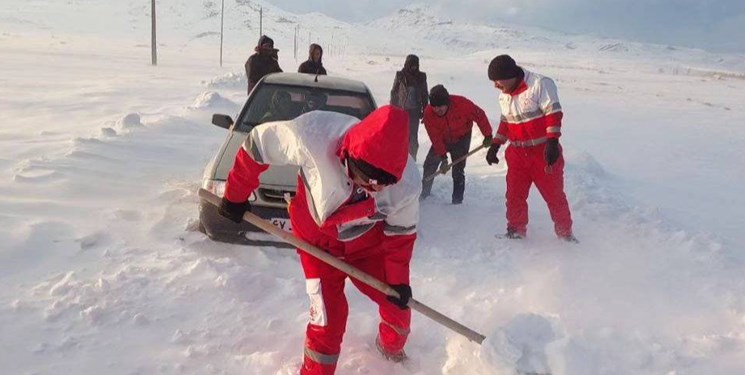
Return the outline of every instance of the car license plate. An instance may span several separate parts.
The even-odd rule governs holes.
[[[271,218],[270,220],[271,224],[272,224],[288,232],[292,232],[291,224],[290,220],[285,218]]]

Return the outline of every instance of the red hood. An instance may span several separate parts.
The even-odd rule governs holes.
[[[366,162],[393,175],[400,181],[408,160],[408,149],[409,129],[407,112],[393,106],[387,105],[377,109],[347,132],[342,142],[339,152],[340,157],[347,155]]]

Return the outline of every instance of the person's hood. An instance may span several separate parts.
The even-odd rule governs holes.
[[[418,56],[411,54],[406,57],[404,67],[404,72],[409,72],[411,66],[415,65],[418,66],[419,64],[419,60]]]
[[[269,37],[265,35],[262,35],[259,40],[255,49],[256,52],[269,52],[273,53],[279,51],[279,50],[274,48],[274,41]]]
[[[314,43],[310,45],[309,50],[309,61],[313,61],[313,60],[312,56],[314,51],[316,48],[320,50],[321,55],[318,63],[322,65],[323,52],[323,48],[319,45]]]
[[[262,35],[259,40],[257,44],[257,47],[262,48],[274,48],[274,43],[273,39],[272,39],[266,35]],[[269,46],[264,46],[267,45]]]
[[[342,141],[338,154],[342,159],[347,156],[364,161],[391,174],[400,180],[402,176],[409,158],[408,150],[409,136],[408,114],[403,110],[390,105],[386,105],[377,109],[348,131]]]

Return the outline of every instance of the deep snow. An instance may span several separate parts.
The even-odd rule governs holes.
[[[390,43],[396,31],[379,23],[353,26],[313,15],[320,29],[343,31],[356,46],[325,58],[330,73],[364,80],[373,91],[379,104],[386,103],[394,71],[400,68],[409,45],[420,53],[430,86],[442,82],[453,93],[466,95],[498,119],[497,93],[485,77],[486,64],[495,54],[509,52],[525,67],[555,78],[566,114],[563,141],[567,159],[566,184],[580,245],[556,242],[545,206],[535,190],[530,199],[530,237],[522,243],[495,239],[504,229],[504,165],[486,166],[481,152],[468,161],[466,200],[462,206],[450,206],[450,179],[437,177],[432,197],[421,205],[421,231],[412,268],[412,283],[416,298],[489,337],[483,349],[417,315],[407,349],[412,361],[400,366],[381,359],[372,345],[378,320],[373,305],[352,288],[347,291],[352,306],[338,374],[509,374],[513,366],[549,367],[554,374],[740,374],[745,373],[745,291],[741,187],[745,181],[744,61],[741,57],[623,42],[616,53],[598,49],[609,41],[577,40],[574,48],[556,48],[557,35],[521,46],[526,39],[514,39],[506,51],[487,44],[442,48],[435,32],[427,41],[411,32]],[[236,114],[245,98],[242,65],[253,36],[229,43],[224,68],[217,66],[215,43],[192,38],[195,24],[166,18],[160,35],[180,40],[160,46],[160,66],[151,68],[142,24],[129,35],[130,23],[114,18],[81,32],[70,11],[91,2],[56,4],[36,1],[32,12],[4,2],[0,43],[4,63],[0,67],[0,323],[0,363],[8,374],[296,373],[300,364],[307,305],[300,268],[294,251],[219,244],[194,231],[201,172],[226,133],[208,122],[212,112]],[[181,14],[202,15],[204,7],[174,0],[169,4]],[[297,65],[287,47],[279,62],[288,71]],[[285,38],[292,35],[291,26],[267,23]],[[472,37],[454,24],[449,32],[463,40]],[[420,161],[429,146],[422,128]],[[117,2],[122,9],[140,9],[132,3]],[[31,19],[49,20],[42,25],[21,23]]]

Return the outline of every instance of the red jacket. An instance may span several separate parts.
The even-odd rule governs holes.
[[[433,147],[437,155],[444,156],[447,152],[446,145],[454,143],[470,133],[473,122],[476,122],[484,137],[491,136],[492,132],[492,128],[484,110],[465,97],[454,95],[450,95],[450,104],[447,113],[441,117],[436,114],[431,105],[428,105],[424,111],[423,121]]]
[[[409,284],[409,265],[416,236],[416,224],[418,220],[418,194],[421,189],[420,176],[413,161],[409,163],[407,135],[401,138],[401,129],[407,129],[408,117],[405,111],[389,106],[379,108],[358,124],[353,117],[322,111],[312,112],[291,121],[263,124],[254,128],[239,151],[226,184],[225,197],[232,202],[245,202],[252,191],[258,187],[260,174],[272,164],[300,166],[297,193],[290,204],[289,211],[294,235],[340,258],[351,260],[375,255],[383,257],[386,270],[386,281],[390,284]],[[356,188],[343,163],[346,155],[363,160],[397,177],[399,182],[374,195],[353,203],[349,200]]]

